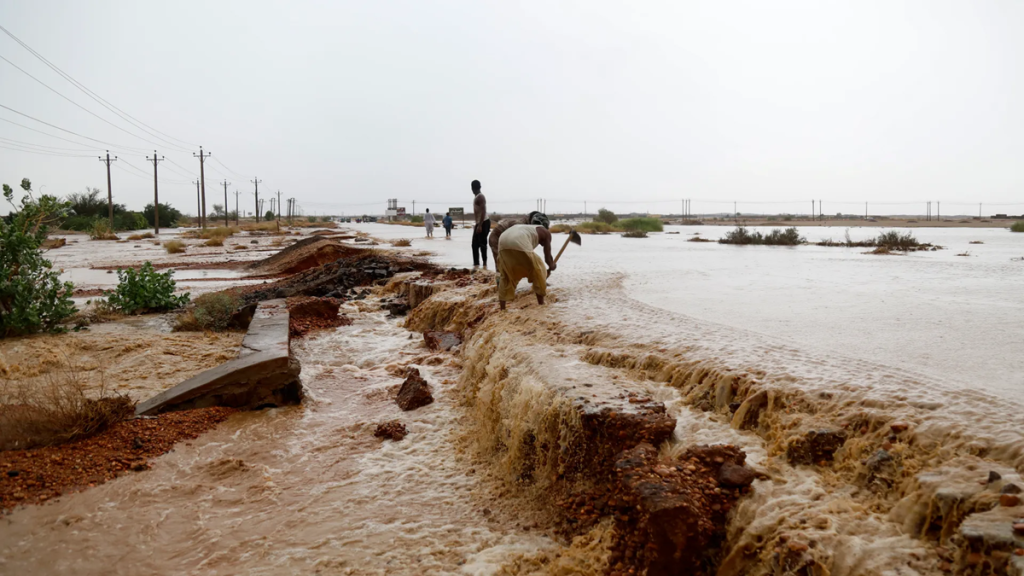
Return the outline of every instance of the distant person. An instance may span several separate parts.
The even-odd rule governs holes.
[[[427,235],[428,239],[433,237],[433,231],[435,223],[434,216],[430,213],[429,209],[425,209],[425,214],[423,219],[426,230]]]
[[[552,236],[546,225],[516,224],[502,232],[499,241],[499,257],[496,263],[499,272],[498,295],[501,310],[505,310],[507,301],[514,299],[516,288],[520,280],[526,278],[532,285],[538,304],[543,305],[546,292],[546,279],[549,272],[556,269],[551,249]],[[544,262],[534,251],[538,244],[544,247]]]
[[[446,213],[442,221],[444,227],[446,232],[446,239],[451,239],[451,232],[453,224],[452,217],[451,219],[450,213]]]
[[[487,240],[490,229],[491,223],[487,216],[486,198],[481,192],[481,184],[477,179],[471,182],[471,188],[474,196],[473,209],[474,210],[475,222],[472,239],[472,246],[474,267],[479,266],[481,260],[485,269],[487,266]]]
[[[532,224],[549,228],[549,220],[547,216],[540,212],[534,211],[524,216],[517,216],[501,219],[491,230],[488,240],[488,244],[491,250],[493,257],[496,271],[500,271],[499,256],[499,243],[501,235],[507,230],[513,226],[521,224]]]

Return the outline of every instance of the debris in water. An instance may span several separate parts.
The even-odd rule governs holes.
[[[447,351],[456,346],[460,345],[462,341],[459,335],[451,332],[433,331],[428,331],[423,334],[426,345],[432,350],[436,350]]]
[[[384,439],[389,439],[393,441],[400,441],[406,437],[408,433],[406,426],[397,420],[390,421],[378,424],[373,435],[376,437]]]
[[[404,411],[411,411],[430,404],[434,401],[430,385],[421,377],[418,369],[410,368],[406,379],[399,390],[396,401],[400,408]]]

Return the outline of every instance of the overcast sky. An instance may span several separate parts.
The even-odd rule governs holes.
[[[90,186],[106,190],[105,167],[95,157],[108,147],[121,158],[112,171],[114,200],[136,210],[152,200],[152,149],[174,161],[160,164],[161,200],[194,214],[198,144],[214,154],[206,169],[207,203],[222,203],[224,177],[251,211],[254,177],[263,180],[259,190],[296,198],[307,213],[381,213],[392,196],[418,212],[471,204],[470,180],[479,179],[496,211],[530,210],[544,197],[549,212],[611,207],[619,211],[679,212],[679,199],[691,198],[694,213],[728,210],[735,199],[744,211],[809,212],[811,199],[823,199],[825,211],[863,212],[863,200],[878,202],[872,214],[924,209],[880,202],[941,200],[944,213],[977,211],[977,202],[991,203],[985,212],[1024,212],[1024,3],[1016,1],[696,2],[514,2],[366,1],[356,2],[179,1],[171,2],[0,0],[0,25],[94,92],[178,146],[174,148],[113,115],[0,32],[0,54],[68,98],[133,134],[116,129],[69,103],[6,62],[0,60],[0,104],[113,147],[80,138],[0,108],[0,117],[72,141],[60,140],[0,120],[0,181],[15,185],[25,176],[46,193],[66,194]],[[50,147],[34,149],[83,157],[33,154],[12,141]]]

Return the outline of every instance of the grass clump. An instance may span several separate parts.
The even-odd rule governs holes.
[[[223,331],[230,327],[235,314],[241,306],[242,301],[236,294],[228,292],[202,294],[194,300],[191,307],[187,311],[180,315],[174,328],[175,331]]]
[[[107,220],[100,219],[95,221],[89,230],[90,239],[95,240],[118,240],[119,238],[111,229]]]
[[[171,254],[184,253],[186,250],[186,246],[184,242],[177,240],[171,240],[164,243],[163,245],[167,253]]]
[[[224,246],[224,237],[212,237],[205,241],[205,246],[213,247]]]
[[[1013,232],[1019,232],[1024,233],[1024,221],[1017,221],[1009,228]]]
[[[174,296],[176,285],[172,277],[173,272],[160,273],[155,270],[151,262],[146,261],[139,270],[130,268],[117,270],[119,283],[115,290],[107,293],[106,305],[125,314],[137,314],[153,311],[165,311],[182,307],[189,302],[189,295]]]
[[[393,246],[398,247],[407,247],[412,245],[412,239],[397,239],[390,242]]]
[[[622,234],[622,237],[627,238],[647,238],[647,232],[643,230],[631,230]]]
[[[806,239],[802,237],[796,227],[790,227],[783,230],[779,229],[773,229],[767,235],[760,232],[750,232],[744,226],[739,226],[728,233],[718,241],[723,244],[750,245],[776,245],[793,246],[806,243]]]
[[[143,234],[135,234],[128,236],[127,240],[136,241],[146,239],[150,239],[155,238],[154,233],[147,232]]]
[[[596,234],[605,234],[616,231],[622,231],[605,222],[584,222],[576,226],[576,230],[581,233]]]
[[[639,217],[621,220],[617,223],[620,228],[626,231],[634,231],[659,232],[663,231],[663,222],[657,218],[647,217]]]
[[[0,392],[0,450],[25,449],[62,443],[85,437],[100,432],[113,424],[134,416],[135,402],[126,396],[107,393],[104,387],[90,391],[76,369],[69,362],[58,371],[48,376],[45,382],[28,386],[5,382]]]

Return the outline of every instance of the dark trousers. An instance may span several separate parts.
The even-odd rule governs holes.
[[[473,258],[474,266],[479,266],[481,258],[484,266],[487,266],[487,240],[491,224],[490,220],[486,219],[481,223],[479,231],[474,230],[472,241]]]
[[[451,226],[445,226],[446,236],[446,237],[450,237],[452,228]]]

